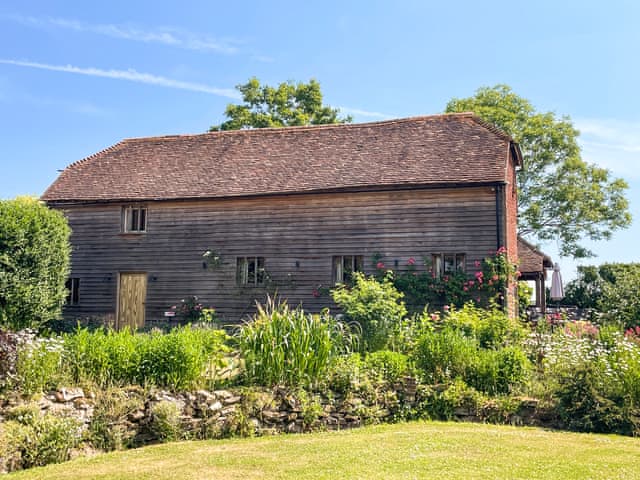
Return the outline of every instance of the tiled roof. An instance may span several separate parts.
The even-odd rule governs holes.
[[[551,258],[539,250],[534,246],[520,237],[518,237],[518,247],[519,269],[523,274],[530,273],[543,272],[548,268],[552,268],[553,264]]]
[[[42,196],[45,201],[81,201],[142,200],[221,197],[428,185],[467,184],[506,181],[506,167],[512,142],[509,136],[469,113],[428,116],[360,124],[355,124],[244,130],[187,135],[126,139],[111,147],[68,166]]]

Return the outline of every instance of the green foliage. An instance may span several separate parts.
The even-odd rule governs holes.
[[[72,449],[78,445],[81,439],[79,423],[74,419],[49,413],[43,415],[36,409],[31,409],[31,413],[24,415],[15,415],[13,420],[9,420],[2,425],[0,443],[5,451],[0,451],[0,457],[9,458],[10,462],[9,469],[14,470],[62,462],[69,459]]]
[[[134,333],[127,329],[119,331],[78,329],[75,333],[64,337],[65,351],[72,375],[76,382],[87,380],[95,382],[102,386],[127,383],[150,384],[178,389],[199,385],[206,381],[205,374],[207,369],[224,367],[224,358],[229,349],[226,345],[227,336],[223,331],[186,326],[176,328],[166,334],[160,332],[142,333]]]
[[[531,365],[525,353],[519,348],[511,346],[497,350],[487,349],[479,349],[477,357],[467,379],[468,383],[480,391],[492,395],[513,393],[523,385],[529,376],[531,369]]]
[[[375,373],[375,375],[382,379],[389,384],[392,385],[400,381],[408,372],[409,367],[407,355],[397,352],[386,350],[380,350],[375,352],[369,353],[365,356],[364,364],[366,368]]]
[[[440,322],[437,328],[430,331],[425,331],[418,341],[413,357],[416,365],[423,373],[427,381],[434,383],[446,383],[459,378],[471,386],[482,392],[495,395],[509,393],[522,387],[528,378],[531,370],[530,363],[526,355],[516,343],[522,336],[522,327],[508,318],[505,313],[496,308],[485,310],[468,303],[461,311],[453,309]],[[510,342],[515,345],[507,346]]]
[[[596,363],[587,363],[581,365],[570,373],[565,371],[559,378],[558,388],[555,392],[558,399],[558,410],[560,417],[568,428],[573,430],[603,433],[618,433],[627,435],[640,433],[640,411],[637,407],[630,411],[625,407],[623,399],[618,397],[610,391],[606,391],[606,383],[603,384],[601,366]]]
[[[628,227],[632,223],[625,192],[628,187],[624,180],[610,178],[610,171],[584,161],[581,157],[577,139],[579,134],[567,115],[559,118],[552,112],[538,113],[529,101],[517,95],[506,85],[479,88],[473,97],[465,98],[454,98],[446,105],[446,112],[465,112],[472,111],[484,120],[508,132],[520,146],[523,156],[523,165],[518,173],[519,233],[523,235],[531,235],[543,240],[558,239],[561,255],[579,258],[593,255],[580,244],[583,238],[594,240],[609,239],[615,230]]]
[[[58,318],[67,293],[65,285],[69,270],[70,247],[69,242],[70,230],[64,217],[61,212],[49,209],[36,199],[28,197],[19,197],[13,200],[0,200],[0,327],[18,331],[24,328],[39,328],[49,321]]]
[[[576,335],[575,329],[566,329],[545,337],[542,350],[544,355],[537,383],[546,385],[545,393],[567,427],[575,430],[619,433],[636,435],[640,433],[640,345],[620,332],[614,333],[609,326],[603,335],[605,342],[599,341],[600,333],[593,335]]]
[[[403,293],[405,301],[411,313],[417,313],[430,306],[445,306],[461,307],[469,302],[473,302],[481,306],[488,307],[496,303],[501,303],[507,285],[516,279],[517,274],[516,267],[509,259],[505,247],[500,247],[495,253],[475,262],[476,269],[471,276],[463,271],[447,272],[439,276],[433,274],[430,260],[423,261],[427,271],[417,271],[413,257],[403,271],[394,272],[386,269],[382,263],[378,263],[377,278],[382,281],[388,278],[392,279],[394,287]]]
[[[505,312],[494,305],[488,309],[481,308],[472,303],[468,303],[461,309],[456,309],[452,308],[442,321],[445,324],[461,330],[468,336],[476,338],[482,348],[497,348],[504,344],[521,338],[524,334],[523,328],[516,320],[510,319]]]
[[[151,421],[149,425],[150,431],[162,442],[168,442],[175,441],[181,438],[182,434],[182,430],[180,421],[181,411],[179,407],[174,402],[168,401],[161,401],[151,405]]]
[[[640,285],[640,263],[606,263],[599,266],[578,266],[578,278],[567,285],[565,298],[563,303],[576,305],[585,308],[594,308],[601,312],[604,320],[621,324],[627,328],[640,324],[640,295],[638,295],[638,285]]]
[[[346,355],[341,355],[335,358],[332,363],[328,377],[327,387],[331,390],[343,394],[350,392],[357,391],[360,385],[364,380],[365,375],[365,369],[360,353],[353,353]]]
[[[475,362],[478,348],[477,342],[472,338],[467,337],[462,331],[449,327],[445,327],[438,331],[425,332],[418,341],[415,353],[413,358],[416,365],[423,373],[428,383],[440,383],[449,381],[458,377],[463,378],[467,377]]]
[[[517,287],[518,307],[519,317],[524,320],[527,320],[527,311],[531,304],[531,297],[533,293],[534,288],[524,281],[519,281]]]
[[[63,362],[63,346],[59,338],[31,338],[29,342],[22,345],[18,351],[15,382],[17,387],[26,395],[31,395],[55,388],[68,380],[67,370]]]
[[[321,315],[308,315],[300,308],[291,310],[285,302],[279,303],[269,297],[266,306],[258,304],[257,313],[252,321],[242,326],[238,337],[240,350],[244,359],[247,381],[267,386],[278,384],[284,384],[293,386],[314,384],[322,379],[331,364],[333,357],[345,346],[345,333],[342,325],[325,313]]]
[[[211,126],[210,131],[227,130],[234,130],[248,128],[280,127],[344,123],[349,123],[353,120],[350,116],[339,118],[339,110],[322,104],[322,95],[319,83],[312,78],[307,84],[303,83],[283,82],[274,88],[267,85],[261,85],[257,78],[253,77],[245,84],[237,85],[236,89],[240,92],[244,103],[240,105],[228,104],[225,111],[225,115],[228,119],[220,125]]]
[[[393,285],[391,279],[387,277],[381,281],[377,281],[373,276],[368,278],[363,274],[356,271],[353,275],[353,285],[349,287],[345,285],[340,285],[330,292],[335,302],[343,311],[346,318],[351,322],[357,322],[362,331],[362,338],[361,347],[362,351],[375,351],[385,348],[394,330],[406,315],[407,311],[402,301],[403,295]]]

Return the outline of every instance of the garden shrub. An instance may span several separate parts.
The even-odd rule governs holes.
[[[628,328],[640,323],[640,297],[637,293],[640,280],[640,263],[607,263],[597,266],[578,266],[578,278],[567,285],[565,298],[562,304],[576,305],[583,308],[594,308],[602,313],[605,320],[622,324]]]
[[[640,411],[637,407],[632,409],[626,408],[624,399],[603,385],[602,379],[603,373],[600,366],[595,363],[586,363],[573,370],[570,375],[568,371],[559,377],[559,383],[555,394],[558,400],[558,413],[567,428],[574,430],[599,433],[616,433],[629,435],[640,433]]]
[[[392,385],[402,380],[403,376],[407,374],[408,370],[408,357],[404,354],[387,350],[381,350],[366,354],[364,362],[366,368],[373,372],[378,377],[382,379],[389,384]]]
[[[516,340],[524,336],[523,331],[523,327],[515,320],[510,319],[506,313],[494,304],[489,308],[481,308],[472,303],[467,303],[460,309],[451,308],[448,314],[444,316],[443,323],[462,330],[467,336],[471,336],[477,339],[481,347],[486,348],[496,348],[510,341]]]
[[[29,197],[19,197],[13,200],[0,200],[0,327],[16,331],[26,328],[39,328],[50,320],[58,318],[67,294],[65,286],[69,271],[70,246],[69,242],[70,230],[62,213],[48,208],[36,199]]]
[[[345,342],[345,333],[340,324],[327,314],[317,315],[308,315],[300,308],[290,309],[285,302],[279,303],[269,298],[265,306],[259,304],[254,319],[242,326],[238,334],[239,347],[245,362],[245,375],[248,382],[266,386],[281,384],[296,386],[312,385],[323,379],[335,355],[339,353]]]
[[[474,364],[476,360],[478,346],[476,340],[468,337],[460,330],[446,326],[438,331],[426,332],[419,338],[413,360],[415,364],[422,372],[428,382],[433,383],[447,382],[457,377],[466,378]]]
[[[464,409],[468,413],[474,415],[478,414],[486,398],[479,392],[465,383],[462,379],[458,378],[444,389],[437,389],[427,386],[420,389],[419,401],[416,407],[416,413],[419,418],[438,420],[449,420],[453,419],[457,409]]]
[[[328,377],[328,388],[335,392],[343,394],[357,390],[363,381],[366,374],[362,359],[360,353],[353,353],[346,355],[341,355],[335,358],[331,365]]]
[[[81,441],[80,425],[77,420],[63,416],[57,416],[51,413],[43,414],[31,412],[27,415],[16,415],[13,420],[6,421],[0,434],[5,438],[0,441],[5,450],[1,456],[9,460],[11,469],[29,468],[36,466],[42,466],[52,463],[59,463],[69,459],[71,452]]]
[[[523,386],[528,377],[531,370],[531,365],[525,353],[518,347],[510,346],[498,350],[486,349],[479,349],[475,364],[471,368],[467,380],[469,384],[478,390],[487,394],[494,395],[514,393],[517,388]]]
[[[403,295],[393,286],[392,279],[388,276],[379,281],[372,277],[367,278],[363,273],[355,272],[352,277],[353,281],[353,286],[341,285],[331,291],[332,298],[341,309],[348,321],[355,322],[360,326],[362,333],[361,351],[375,351],[385,348],[394,329],[408,313],[402,300]]]

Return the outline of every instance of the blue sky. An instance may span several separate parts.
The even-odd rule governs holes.
[[[326,103],[339,107],[359,122],[442,112],[449,98],[469,96],[479,87],[505,83],[540,109],[569,115],[582,133],[583,158],[606,167],[628,181],[634,224],[611,241],[588,245],[600,256],[585,263],[638,260],[636,236],[640,219],[640,103],[638,95],[640,72],[640,1],[540,1],[534,2],[468,1],[438,2],[422,1],[222,2],[210,1],[155,2],[139,1],[79,2],[21,0],[0,5],[0,198],[41,193],[55,178],[59,169],[128,137],[201,132],[223,120],[224,107],[238,98],[234,86],[254,76],[271,85],[285,80],[306,81],[314,77],[321,83]],[[562,258],[563,269],[570,278],[576,263]],[[552,241],[542,247],[554,256],[557,249]]]

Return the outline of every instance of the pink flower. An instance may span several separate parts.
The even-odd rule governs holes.
[[[517,278],[521,277],[522,273],[520,271],[516,271],[515,273],[516,277],[519,277]]]
[[[499,280],[499,276],[497,275],[493,275],[492,278],[493,281],[497,281]]]
[[[431,314],[431,320],[434,321],[440,320],[439,319],[438,315],[434,313],[435,314]]]
[[[481,271],[476,271],[474,275],[475,275],[476,279],[481,280],[483,276],[483,272]]]
[[[445,283],[449,281],[449,277],[445,275],[443,278],[443,280]]]
[[[318,298],[320,295],[320,293],[318,289],[313,289],[312,292],[313,297]]]
[[[170,307],[171,310],[175,310],[178,308],[176,307],[178,306],[174,305]]]
[[[501,255],[499,254],[503,254],[507,252],[506,248],[503,246],[501,246],[496,252],[496,254]]]
[[[444,311],[447,312],[448,312],[450,308],[449,305],[445,305],[443,308]]]
[[[474,284],[475,284],[473,280],[469,280],[468,283],[469,286],[474,286]]]
[[[476,260],[474,263],[475,267],[478,268],[482,265],[481,264],[480,261]]]
[[[466,286],[464,286],[463,289],[463,291],[466,291],[464,292],[468,291],[468,287]]]
[[[384,263],[381,261],[380,261],[376,264],[376,268],[379,269],[384,269],[385,267]]]
[[[412,257],[410,257],[407,262],[407,265],[415,265],[415,259]]]

